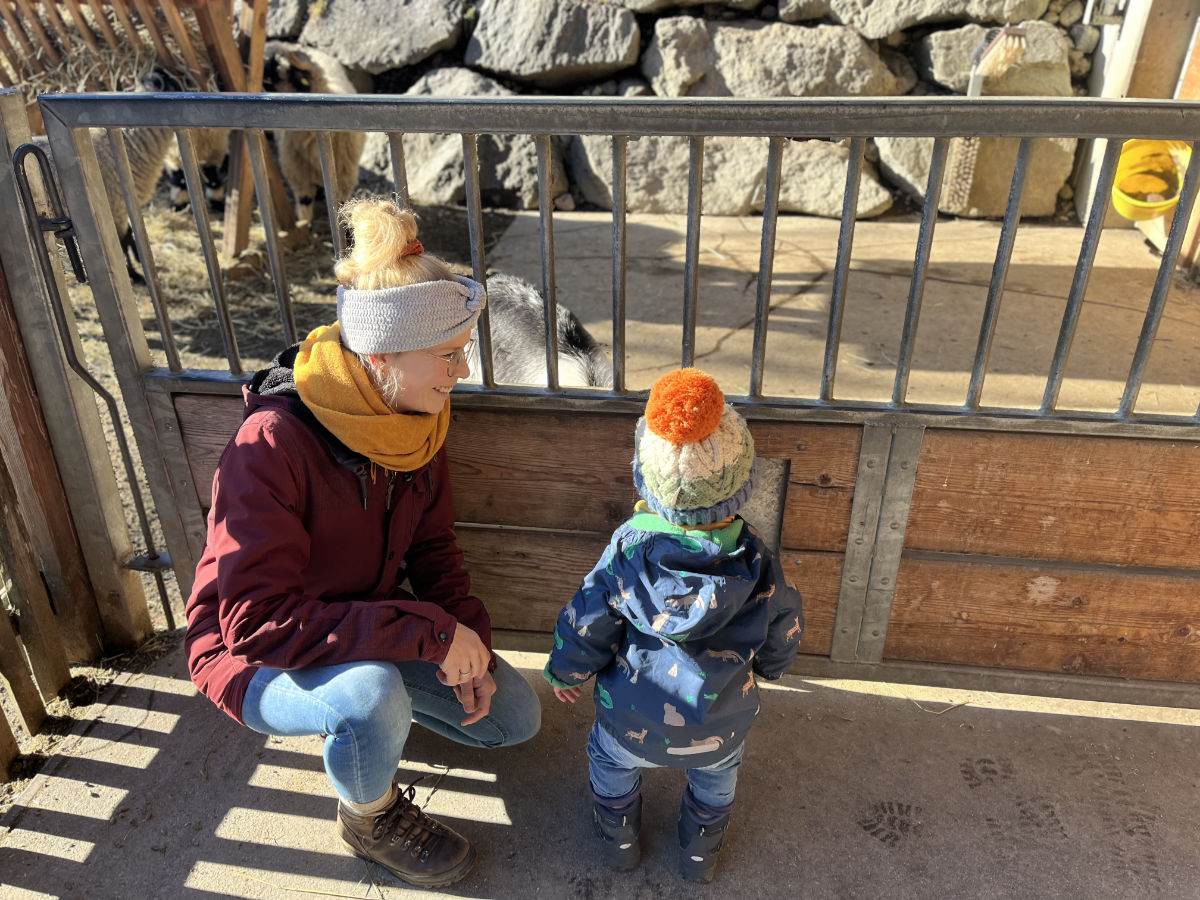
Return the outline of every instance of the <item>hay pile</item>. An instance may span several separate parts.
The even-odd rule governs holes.
[[[58,14],[67,33],[62,33],[49,17],[43,4],[33,7],[42,31],[60,56],[59,64],[52,63],[31,22],[17,10],[13,10],[35,51],[31,56],[21,53],[19,41],[9,29],[7,33],[20,58],[15,61],[0,53],[0,67],[31,104],[40,93],[103,91],[124,91],[136,88],[139,78],[156,65],[161,64],[148,30],[132,8],[130,14],[142,44],[141,48],[135,48],[111,7],[105,7],[105,21],[118,40],[119,49],[113,49],[105,41],[94,11],[89,5],[81,5],[81,14],[92,33],[98,49],[94,51],[88,46],[65,7],[59,7]],[[167,67],[194,90],[218,91],[217,80],[198,27],[193,18],[184,17],[186,29],[202,69],[199,79],[191,76],[184,55],[164,19],[161,9],[155,4],[156,26],[174,62]]]

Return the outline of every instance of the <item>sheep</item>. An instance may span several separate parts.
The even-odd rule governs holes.
[[[538,385],[547,384],[544,317],[545,303],[540,292],[522,278],[498,272],[487,279],[488,308],[494,378],[499,382]],[[613,383],[613,369],[601,346],[572,312],[561,304],[556,304],[559,362],[559,384],[564,387],[593,386],[611,388]],[[478,346],[474,345],[468,359],[472,372],[469,383],[479,383],[481,378]]]
[[[132,192],[138,208],[144,207],[153,196],[167,152],[173,141],[173,132],[170,128],[147,127],[132,127],[123,131],[133,183]],[[104,130],[92,129],[90,134],[110,208],[131,281],[140,284],[145,280],[133,267],[137,252],[111,145]],[[179,81],[164,69],[155,68],[140,80],[139,92],[175,92],[183,90]],[[44,136],[34,136],[34,142],[52,159],[48,139]]]
[[[224,211],[226,184],[229,161],[228,150],[230,130],[217,128],[213,129],[197,129],[192,132],[193,144],[199,172],[210,211],[219,212]],[[179,211],[185,209],[189,202],[188,190],[177,143],[171,143],[162,172],[168,187],[169,200],[172,210]]]
[[[281,41],[268,41],[264,47],[264,91],[284,93],[320,93],[347,94],[356,92],[341,64],[327,54]],[[274,135],[282,172],[292,192],[298,223],[311,222],[313,205],[318,188],[324,186],[316,132],[280,131]],[[361,132],[335,132],[330,136],[336,197],[326,197],[326,204],[332,209],[350,196],[358,181],[358,166],[366,137]]]

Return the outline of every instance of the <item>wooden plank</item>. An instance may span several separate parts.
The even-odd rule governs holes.
[[[22,81],[24,76],[24,68],[21,66],[22,58],[20,54],[8,39],[3,29],[0,29],[0,51],[5,57],[9,67],[18,82]]]
[[[790,460],[788,496],[784,511],[781,544],[786,548],[831,551],[843,551],[848,530],[862,434],[861,425],[799,425],[783,423],[750,423],[759,457]]]
[[[11,764],[20,754],[20,748],[6,717],[0,715],[0,780],[8,781],[11,777]]]
[[[25,62],[35,72],[41,72],[46,70],[46,63],[38,57],[32,44],[21,25],[13,14],[11,4],[3,1],[0,5],[0,13],[18,44],[25,55]]]
[[[72,661],[92,660],[103,649],[97,637],[102,629],[96,601],[48,434],[31,373],[4,271],[0,266],[0,382],[6,386],[0,397],[0,451],[14,477],[20,512],[40,571],[55,608],[67,656]]]
[[[48,595],[35,561],[34,552],[23,524],[18,496],[6,461],[0,460],[0,577],[4,577],[8,603],[18,614],[19,634],[42,699],[47,702],[55,698],[58,692],[71,678],[65,651]]]
[[[78,0],[64,0],[65,3],[80,36],[91,51],[99,58],[100,52],[99,44],[83,16]]]
[[[204,86],[204,73],[175,0],[162,0],[159,6],[163,13],[168,26],[182,55],[186,65],[191,72],[197,85]]]
[[[205,3],[195,7],[194,13],[210,58],[216,69],[220,90],[224,91],[245,92],[245,71],[232,36],[232,22],[222,16],[223,9],[212,3]]]
[[[198,501],[206,514],[211,504],[211,487],[217,464],[226,446],[235,434],[242,421],[244,405],[240,397],[195,394],[191,395],[181,394],[175,396],[174,403],[179,422],[179,428]]]
[[[158,21],[148,0],[133,0],[140,19],[146,28],[161,63],[169,67],[174,65],[174,60],[166,45],[158,25]]]
[[[1199,568],[1200,534],[1200,443],[1141,439],[927,430],[919,464],[906,543],[907,549],[1142,566]]]
[[[68,33],[66,26],[58,12],[56,0],[41,0],[40,7],[44,10],[51,25],[57,33],[60,46],[65,48],[69,48],[73,42]]]
[[[61,60],[61,56],[53,41],[52,42],[43,27],[40,19],[32,4],[32,0],[16,0],[17,4],[21,11],[27,27],[32,31],[45,52],[51,64],[58,65]]]
[[[801,592],[805,623],[804,633],[798,650],[802,654],[828,657],[832,650],[836,612],[844,555],[839,553],[785,551],[780,554],[785,578]]]
[[[145,44],[131,18],[128,0],[108,0],[114,11],[131,45],[139,55],[144,49]]]
[[[254,194],[253,174],[249,161],[246,139],[242,132],[233,132],[230,137],[228,189],[226,200],[223,254],[227,260],[233,260],[249,246],[249,232]],[[261,91],[266,27],[267,4],[264,0],[254,3],[247,0],[242,6],[239,33],[238,58],[239,66],[244,66],[245,81],[241,89],[255,92]]]
[[[120,44],[107,18],[104,4],[99,0],[88,0],[89,5],[93,12],[98,27],[104,40],[113,51],[120,51]]]
[[[28,734],[36,733],[44,722],[47,714],[41,694],[34,680],[24,648],[16,634],[9,616],[0,609],[0,675],[4,678],[21,719],[21,723]]]
[[[1001,564],[976,560],[907,557],[901,564],[884,654],[886,659],[960,664],[1053,672],[1186,682],[1200,682],[1200,573],[1132,574],[1114,568]]]
[[[467,522],[573,530],[608,534],[629,515],[637,498],[632,481],[633,428],[637,417],[625,414],[579,414],[469,410],[453,412],[447,440],[458,520]],[[564,471],[564,460],[570,460],[569,471]]]

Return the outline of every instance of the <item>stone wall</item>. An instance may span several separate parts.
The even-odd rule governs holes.
[[[270,0],[268,35],[315,47],[339,59],[363,92],[452,96],[529,94],[684,97],[748,97],[948,95],[966,93],[974,53],[997,24],[1021,24],[1026,30],[1025,51],[1011,69],[982,81],[984,95],[1066,96],[1083,93],[1100,30],[1082,23],[1082,0],[724,0]],[[941,209],[964,216],[1003,215],[1016,142],[1005,138],[953,142]],[[761,209],[765,190],[766,140],[759,138],[719,138],[706,141],[704,211],[709,214],[743,214]],[[848,154],[847,142],[809,140],[788,142],[780,207],[787,212],[839,216]],[[688,148],[685,139],[644,137],[628,144],[628,195],[630,211],[685,212]],[[857,214],[878,216],[904,195],[920,199],[926,181],[932,140],[882,139],[869,143]],[[607,138],[571,137],[556,141],[553,180],[557,207],[611,208],[611,141]],[[481,137],[482,184],[485,204],[517,208],[537,207],[536,155],[531,138],[520,136]],[[405,141],[410,193],[415,203],[460,203],[465,195],[458,137],[410,135]],[[1022,211],[1031,216],[1053,215],[1074,163],[1074,140],[1041,140],[1035,148]],[[383,188],[390,176],[386,138],[372,135],[362,162],[364,183]]]

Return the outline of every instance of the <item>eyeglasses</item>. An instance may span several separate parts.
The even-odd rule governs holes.
[[[447,366],[447,375],[452,377],[459,367],[473,350],[476,343],[475,339],[470,339],[462,348],[451,353],[443,354],[427,353],[427,355],[445,362]]]

